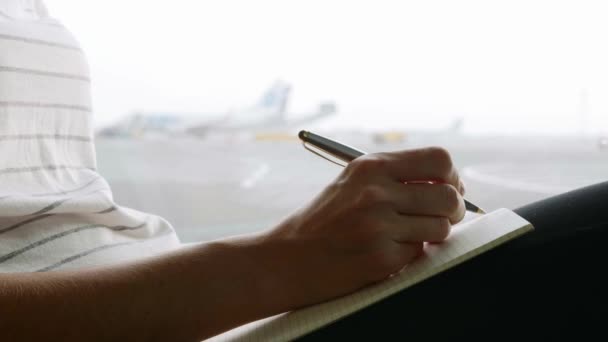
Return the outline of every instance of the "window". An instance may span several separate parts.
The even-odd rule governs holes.
[[[65,0],[46,0],[51,12],[64,21],[82,43],[91,63],[98,138],[97,145],[100,171],[109,179],[118,203],[164,216],[173,223],[184,241],[207,239],[269,227],[307,201],[341,170],[305,151],[297,142],[297,131],[302,128],[319,131],[370,152],[439,144],[450,149],[468,187],[468,196],[484,208],[515,207],[543,197],[602,180],[608,175],[606,128],[608,124],[608,63],[606,5],[600,1],[279,1],[129,1],[77,2]]]

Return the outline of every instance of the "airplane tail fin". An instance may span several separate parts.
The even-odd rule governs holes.
[[[288,83],[278,81],[270,88],[265,92],[255,107],[267,115],[283,121],[285,118],[291,87]]]

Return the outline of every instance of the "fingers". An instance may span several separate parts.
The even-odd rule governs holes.
[[[388,228],[394,241],[402,243],[411,242],[441,242],[447,238],[451,229],[451,225],[448,219],[444,217],[415,216],[397,215],[393,222],[392,226]]]
[[[452,163],[448,152],[440,148],[427,148],[414,150],[367,155],[350,163],[345,174],[346,183],[353,182],[359,185],[357,195],[356,210],[367,209],[375,210],[381,208],[382,215],[390,215],[382,218],[383,225],[392,220],[389,224],[395,241],[417,241],[440,242],[448,236],[451,225],[462,220],[465,214],[465,206],[463,196],[465,190],[464,185]]]
[[[465,185],[461,178],[460,180],[458,190],[461,195],[464,196],[466,192],[465,187]]]
[[[373,185],[369,185],[362,188],[357,195],[356,204],[357,210],[364,210],[368,208],[374,209],[379,206],[391,208],[396,213],[415,216],[431,216],[444,217],[448,218],[451,223],[457,223],[463,219],[466,211],[464,200],[457,189],[448,184],[397,184]]]
[[[452,185],[462,194],[464,191],[464,187],[452,162],[450,155],[445,149],[438,147],[431,147],[426,148],[384,153],[369,154],[356,159],[347,166],[345,172],[352,177],[361,180],[369,181],[373,179],[388,178],[395,182],[405,182],[412,183],[423,182],[446,183]]]
[[[458,173],[453,164],[449,152],[442,148],[438,147],[428,147],[430,148],[417,149],[380,154],[392,162],[386,164],[386,171],[390,177],[399,182],[408,181],[432,181],[450,184],[459,190],[461,186]]]
[[[398,184],[389,190],[390,192],[391,203],[399,214],[447,217],[451,223],[456,223],[462,220],[466,210],[463,198],[459,191],[451,185],[447,184]]]

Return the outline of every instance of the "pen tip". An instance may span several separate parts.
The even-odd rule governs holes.
[[[308,132],[304,130],[301,130],[298,135],[299,138],[303,140],[304,139],[307,137]]]

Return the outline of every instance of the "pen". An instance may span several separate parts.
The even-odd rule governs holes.
[[[298,133],[299,138],[303,141],[305,148],[318,155],[337,164],[337,162],[331,160],[317,152],[307,147],[306,144],[312,145],[316,148],[334,157],[347,163],[362,155],[366,154],[366,153],[353,147],[346,145],[311,132],[302,130]],[[465,199],[465,209],[475,213],[485,214],[484,210]]]

